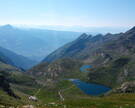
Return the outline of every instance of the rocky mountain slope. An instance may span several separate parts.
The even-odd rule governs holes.
[[[9,106],[13,106],[15,107],[16,105],[27,104],[28,102],[28,98],[30,95],[34,95],[34,94],[38,89],[41,86],[35,81],[37,80],[33,77],[24,73],[24,72],[17,68],[8,64],[6,64],[2,62],[0,62],[0,98],[1,96],[0,101],[0,106],[3,105],[5,105],[9,107]]]
[[[86,74],[80,71],[80,67],[84,64],[81,61],[73,59],[67,58],[65,59],[63,59],[57,60],[51,63],[42,63],[36,66],[35,66],[26,73],[28,73],[39,77],[44,76],[44,80],[49,81],[49,80],[54,81],[65,79],[74,78],[78,78],[82,79],[86,77]]]
[[[79,38],[74,41],[69,43],[62,47],[58,49],[52,53],[42,61],[45,62],[52,62],[60,59],[65,58],[77,59],[81,61],[85,64],[87,63],[88,64],[92,65],[93,67],[90,71],[88,77],[89,75],[89,82],[91,82],[103,84],[112,87],[119,85],[126,81],[131,81],[135,79],[135,74],[134,70],[135,64],[134,62],[135,58],[135,27],[124,33],[114,34],[98,35],[93,37],[86,34],[82,34]]]
[[[74,41],[73,41],[58,49],[45,58],[43,61],[43,62],[47,61],[45,62],[49,62],[62,58],[70,57],[72,58],[84,60],[86,59],[87,60],[90,56],[94,56],[93,55],[92,51],[93,52],[103,44],[110,40],[111,42],[111,40],[115,40],[119,37],[118,36],[116,36],[120,34],[112,35],[114,34],[109,34],[109,33],[104,36],[104,35],[99,34],[95,36],[88,35],[84,33],[85,34],[82,34],[79,38]]]
[[[34,61],[28,58],[21,55],[19,55],[11,51],[4,48],[0,47],[0,59],[4,62],[11,65],[15,66],[19,68],[25,69],[29,69],[30,68],[36,64],[36,61]]]
[[[133,27],[133,28],[126,32],[120,35],[118,39],[114,41],[108,41],[107,43],[103,44],[101,48],[97,50],[99,50],[103,52],[104,54],[108,54],[111,58],[110,60],[105,59],[101,65],[102,66],[97,66],[93,71],[89,73],[89,81],[102,83],[107,85],[114,86],[121,84],[126,81],[134,81],[135,79],[135,74],[134,70],[135,64],[134,62],[135,58],[135,51],[134,53],[135,45],[135,27]],[[95,60],[98,61],[99,59]],[[101,59],[101,56],[100,57]]]

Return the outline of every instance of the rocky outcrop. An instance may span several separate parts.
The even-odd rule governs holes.
[[[128,76],[128,69],[124,68],[122,72],[120,72],[120,75],[119,73],[117,83],[121,84],[121,83],[125,81],[125,80]]]
[[[37,77],[44,76],[46,81],[49,82],[53,80],[56,81],[56,79],[74,78],[79,78],[85,76],[81,74],[85,74],[84,73],[80,71],[80,67],[84,64],[81,61],[73,59],[68,58],[66,59],[57,60],[51,63],[46,65],[45,63],[42,63],[34,67],[26,73],[29,73]],[[39,73],[43,72],[42,73],[42,74]]]
[[[133,82],[127,82],[123,83],[120,87],[115,90],[116,93],[135,93],[135,81]]]

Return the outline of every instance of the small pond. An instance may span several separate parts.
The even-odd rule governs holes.
[[[80,69],[80,71],[85,72],[90,72],[86,69],[89,69],[93,67],[90,65],[83,65]]]

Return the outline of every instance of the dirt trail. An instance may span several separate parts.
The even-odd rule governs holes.
[[[70,89],[75,85],[73,85],[69,88],[68,88],[61,90],[58,91],[58,94],[61,100],[64,101],[65,99],[63,95],[62,96],[62,92],[66,91],[66,90]]]

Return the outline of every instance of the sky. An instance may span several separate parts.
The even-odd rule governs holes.
[[[58,25],[71,26],[100,27],[130,27],[135,25],[135,0],[0,0],[0,25],[7,24],[12,24],[33,25]]]

